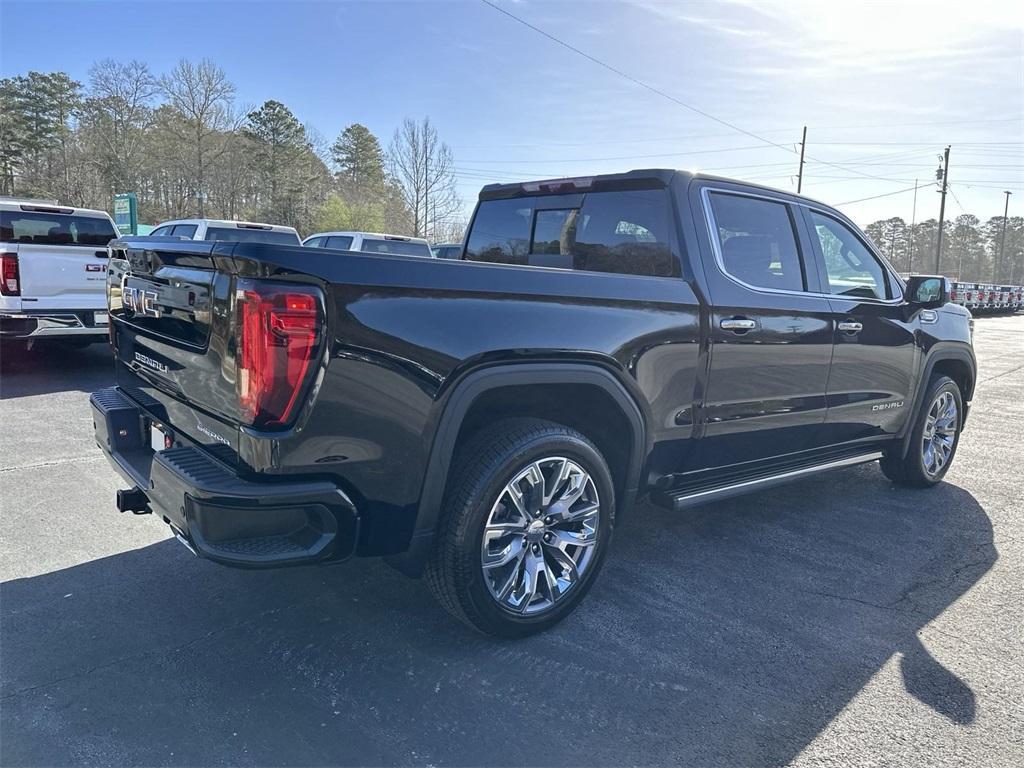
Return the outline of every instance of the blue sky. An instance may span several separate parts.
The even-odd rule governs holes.
[[[729,0],[725,2],[497,2],[502,8],[654,88],[757,136],[753,137],[688,110],[558,45],[476,0],[449,2],[60,2],[0,0],[0,72],[5,76],[36,70],[63,70],[85,82],[92,62],[103,57],[144,60],[159,74],[183,58],[213,58],[236,84],[238,104],[255,106],[272,97],[286,103],[301,120],[331,139],[350,122],[363,122],[386,143],[402,117],[430,115],[455,153],[461,193],[470,206],[480,186],[488,182],[656,167],[696,168],[794,190],[800,126],[809,126],[804,193],[841,207],[862,224],[889,214],[911,219],[914,178],[920,178],[916,219],[938,216],[938,197],[932,184],[938,153],[952,142],[950,217],[967,210],[983,218],[1002,214],[1003,189],[1014,190],[1010,213],[1024,214],[1024,11],[1009,2],[850,3],[803,0]]]

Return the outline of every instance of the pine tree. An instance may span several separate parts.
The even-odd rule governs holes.
[[[337,169],[336,177],[343,193],[352,201],[377,202],[384,192],[385,176],[383,151],[377,138],[366,126],[356,123],[345,128],[331,148],[331,157]]]

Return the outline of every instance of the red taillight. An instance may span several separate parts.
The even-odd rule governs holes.
[[[950,300],[955,302],[957,299],[957,292],[955,291],[951,291],[950,296]]]
[[[320,293],[315,289],[292,288],[248,281],[241,284],[237,293],[238,349],[236,355],[236,384],[242,421],[259,426],[279,426],[290,419],[320,343],[321,329]]]
[[[20,296],[20,285],[18,256],[14,253],[4,253],[0,255],[0,294],[7,296]]]

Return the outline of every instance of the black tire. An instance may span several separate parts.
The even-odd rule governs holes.
[[[952,379],[943,375],[934,375],[930,381],[919,411],[916,415],[911,434],[910,443],[906,456],[900,457],[900,446],[895,447],[880,460],[880,466],[886,477],[896,484],[919,488],[930,487],[940,483],[954,460],[963,424],[963,402],[959,387]],[[929,472],[925,464],[923,449],[924,434],[932,406],[943,393],[950,393],[956,405],[956,423],[952,447],[944,464],[935,472]]]
[[[537,419],[517,418],[500,421],[481,431],[458,451],[452,467],[442,515],[433,550],[427,564],[425,576],[432,594],[452,615],[482,633],[508,638],[524,637],[544,630],[559,622],[575,609],[592,585],[609,546],[614,525],[615,498],[613,481],[606,462],[596,447],[582,434],[565,426]],[[599,499],[600,509],[594,553],[577,581],[554,603],[537,614],[516,615],[498,602],[485,581],[481,557],[484,530],[492,509],[507,486],[523,468],[548,456],[563,456],[579,465],[592,479]]]

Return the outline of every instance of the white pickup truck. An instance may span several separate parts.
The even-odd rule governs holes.
[[[103,211],[60,206],[43,202],[0,199],[0,340],[26,342],[55,339],[82,345],[103,340],[109,332],[105,289],[109,242],[120,236],[111,217]]]

